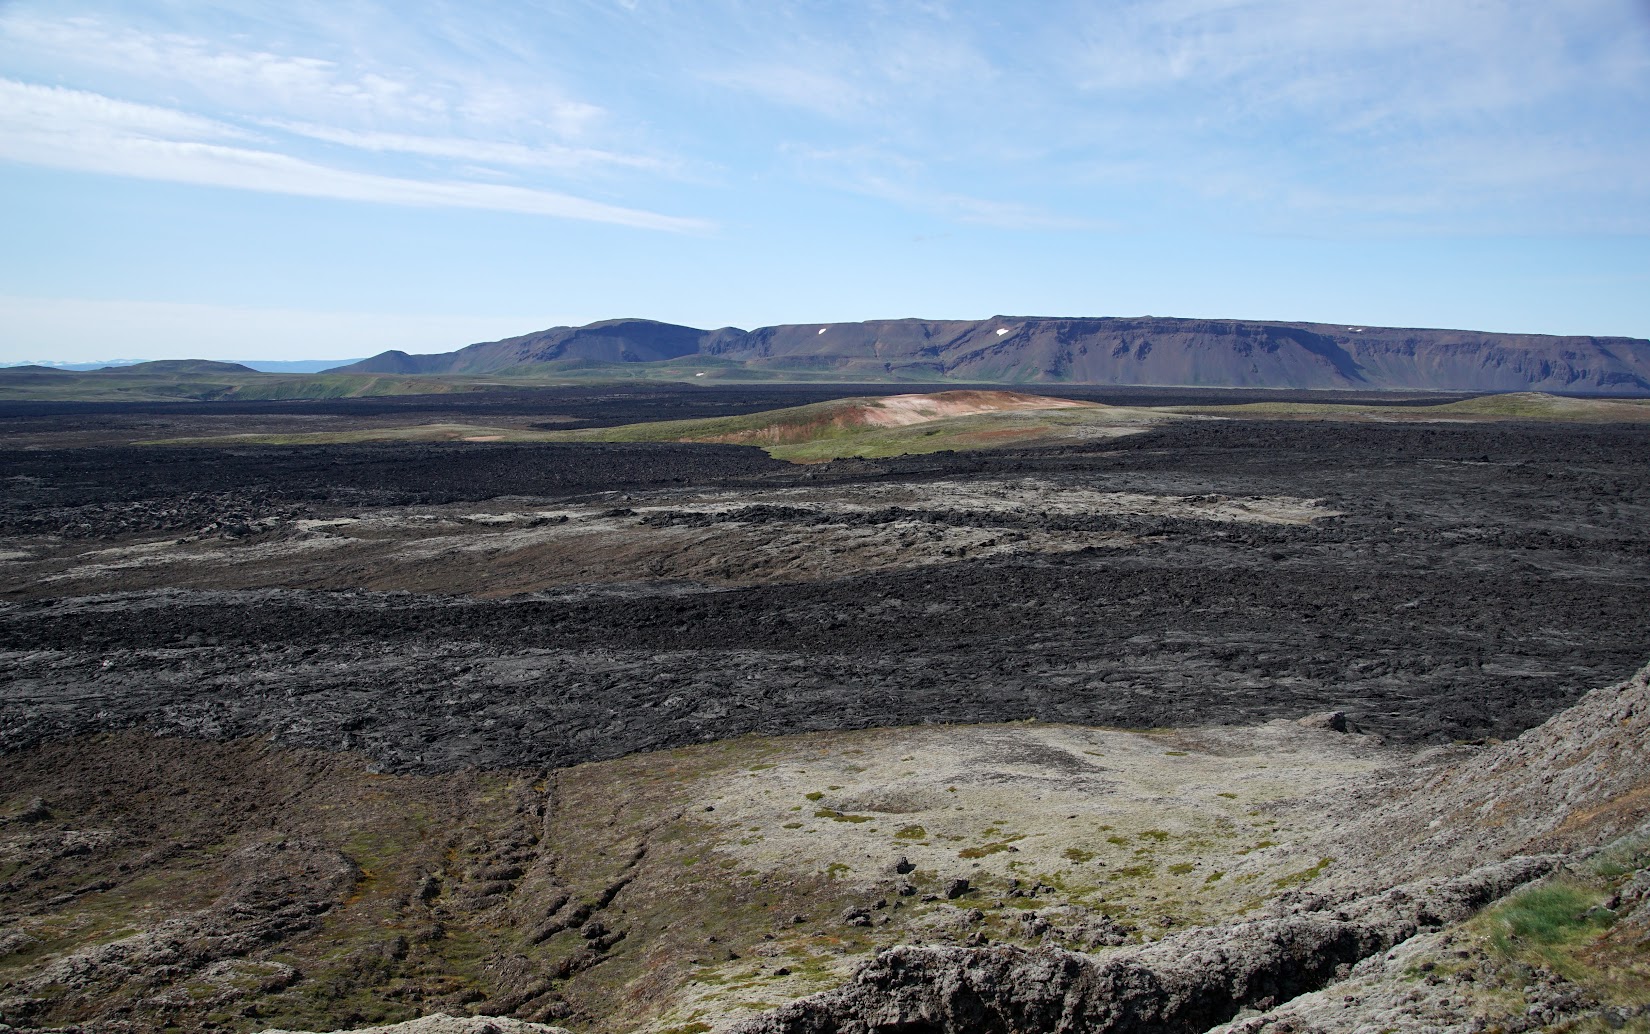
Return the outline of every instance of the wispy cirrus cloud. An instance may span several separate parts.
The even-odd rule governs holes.
[[[554,144],[530,145],[453,136],[436,136],[361,130],[282,120],[267,120],[264,124],[302,137],[364,151],[395,153],[496,165],[569,171],[589,168],[614,167],[651,171],[666,171],[670,164],[652,156]]]
[[[1000,229],[1044,231],[1092,231],[1113,229],[1119,224],[1088,215],[1063,213],[1044,206],[1011,199],[992,198],[935,186],[933,172],[924,161],[898,152],[865,148],[823,149],[793,144],[783,147],[805,177],[833,188],[886,201],[954,222]]]
[[[704,73],[705,79],[714,84],[759,97],[769,102],[835,118],[846,118],[863,112],[875,103],[877,95],[868,85],[828,68],[810,67],[791,61],[762,60],[730,68],[713,69]]]
[[[1628,113],[1650,109],[1650,11],[1641,0],[1518,0],[1465,4],[1410,0],[1358,5],[1305,0],[1127,0],[1099,5],[1057,0],[1022,18],[988,4],[867,5],[847,24],[812,11],[726,1],[768,46],[738,36],[704,63],[706,82],[790,113],[785,142],[826,151],[867,147],[922,163],[922,173],[815,176],[812,182],[882,196],[904,207],[972,220],[981,210],[943,200],[1001,195],[1024,213],[1071,207],[1094,225],[1112,226],[1105,211],[1083,210],[1083,196],[1126,211],[1204,206],[1210,217],[1276,230],[1322,231],[1326,216],[1359,220],[1398,210],[1440,229],[1590,227],[1650,198],[1643,176],[1647,135]]]
[[[11,161],[122,176],[352,201],[502,211],[678,232],[705,232],[711,223],[618,202],[627,184],[680,176],[678,161],[601,141],[606,113],[600,106],[569,96],[543,76],[524,75],[522,55],[499,60],[512,75],[489,75],[450,41],[434,44],[424,37],[394,40],[394,13],[365,5],[348,13],[306,8],[292,15],[300,31],[272,31],[256,45],[243,34],[200,34],[201,20],[143,25],[93,17],[49,17],[22,7],[0,13],[0,66],[13,70],[0,89],[0,156]],[[462,46],[508,50],[517,44],[501,32],[462,39]],[[386,39],[377,51],[362,46],[375,32]],[[366,24],[339,25],[340,18],[368,19]]]
[[[553,191],[504,184],[404,178],[325,165],[275,150],[249,130],[182,112],[110,98],[91,92],[0,79],[0,159],[70,170],[327,199],[416,206],[480,209],[607,223],[652,230],[699,233],[711,228],[707,222],[605,203]]]
[[[1426,0],[1392,0],[1379,4],[1326,4],[1312,0],[1132,0],[1093,10],[1055,51],[1064,74],[1091,102],[1139,104],[1150,118],[1189,112],[1207,119],[1206,128],[1284,119],[1311,131],[1339,135],[1448,129],[1448,124],[1513,118],[1545,103],[1623,89],[1642,93],[1650,67],[1644,32],[1629,15],[1634,0],[1578,0],[1558,6],[1534,0],[1510,0],[1493,4],[1442,4]]]
[[[527,86],[478,75],[471,67],[447,67],[429,52],[404,54],[405,61],[363,59],[358,53],[351,61],[300,53],[284,53],[258,46],[236,46],[180,31],[157,31],[85,17],[51,19],[22,15],[0,19],[0,38],[56,69],[78,69],[103,77],[115,77],[137,88],[157,87],[174,96],[180,89],[221,108],[252,116],[275,115],[360,125],[415,125],[463,123],[479,127],[539,130],[563,136],[582,135],[605,116],[601,106],[566,96],[542,81]]]
[[[776,105],[847,121],[906,123],[913,111],[943,124],[946,111],[962,116],[999,85],[1003,72],[976,35],[976,28],[969,20],[952,18],[942,4],[877,5],[849,20],[856,31],[845,32],[842,21],[811,17],[797,9],[759,4],[732,5],[744,31],[721,41],[711,53],[692,56],[688,67],[696,79]]]

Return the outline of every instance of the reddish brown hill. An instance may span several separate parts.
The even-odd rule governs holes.
[[[842,399],[737,419],[741,422],[753,422],[769,416],[768,422],[692,438],[696,441],[770,445],[809,442],[831,436],[833,431],[845,432],[872,427],[901,427],[954,417],[997,412],[1095,407],[1092,403],[1005,391],[959,390],[935,393]]]

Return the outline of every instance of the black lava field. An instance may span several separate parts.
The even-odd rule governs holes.
[[[1222,523],[1181,518],[932,509],[861,515],[862,523],[1116,530],[1134,537],[1126,548],[999,554],[790,583],[732,586],[640,579],[492,599],[449,592],[327,591],[279,584],[259,589],[125,589],[79,596],[0,582],[0,751],[124,726],[213,738],[271,735],[286,743],[364,751],[388,770],[564,764],[748,733],[1022,719],[1139,727],[1255,722],[1338,709],[1380,735],[1424,742],[1511,736],[1643,663],[1650,584],[1650,431],[1636,427],[1211,421],[1170,425],[1094,446],[790,466],[746,447],[471,443],[203,449],[100,448],[0,452],[0,546],[83,542],[89,550],[192,533],[214,510],[322,518],[358,510],[483,500],[610,499],[622,509],[627,494],[688,485],[741,489],[1037,476],[1081,488],[1170,496],[1288,496],[1319,500],[1331,515],[1306,525]]]

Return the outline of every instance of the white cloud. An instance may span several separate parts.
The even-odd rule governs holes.
[[[178,111],[124,101],[84,91],[28,84],[0,78],[0,124],[11,134],[31,137],[42,142],[60,137],[63,146],[73,146],[74,138],[89,131],[116,132],[134,139],[184,139],[207,140],[247,139],[252,135],[239,127]],[[0,137],[0,148],[8,142]]]
[[[1643,110],[1650,110],[1650,23],[1643,0],[1387,0],[1376,5],[1302,0],[1054,0],[1033,10],[987,4],[873,0],[837,6],[729,0],[696,3],[566,0],[531,5],[419,3],[227,0],[211,5],[119,5],[106,0],[63,0],[100,17],[63,17],[49,0],[0,0],[0,65],[13,79],[66,84],[141,109],[121,112],[114,150],[139,173],[218,183],[227,164],[262,189],[418,204],[469,205],[627,221],[624,187],[662,176],[697,187],[849,190],[960,223],[1024,229],[1104,228],[1138,219],[1185,218],[1287,232],[1400,211],[1443,228],[1499,206],[1505,226],[1550,225],[1641,209],[1645,198]],[[51,161],[104,169],[110,163],[58,139]],[[25,141],[0,141],[5,152],[45,152],[38,124]],[[785,167],[777,178],[766,161],[778,148]],[[725,190],[704,203],[740,202]],[[1567,198],[1562,219],[1547,199]]]
[[[1499,3],[1439,3],[1434,0],[1388,0],[1375,4],[1325,3],[1320,0],[1138,0],[1100,9],[1077,36],[1070,69],[1077,86],[1092,93],[1161,102],[1184,92],[1220,98],[1215,111],[1249,121],[1285,113],[1319,113],[1344,121],[1341,128],[1365,127],[1389,121],[1417,124],[1520,108],[1607,79],[1630,78],[1646,69],[1642,41],[1623,40],[1622,27],[1632,25],[1631,0],[1575,0],[1559,6],[1540,0],[1509,0]]]
[[[1050,231],[1114,230],[1115,224],[1099,219],[1060,213],[1026,202],[985,198],[931,186],[932,175],[925,164],[901,154],[859,148],[832,150],[789,145],[782,149],[797,161],[803,174],[812,180],[837,189],[879,199],[959,223],[1006,229]]]
[[[311,117],[352,121],[425,123],[446,120],[459,113],[473,119],[517,116],[529,106],[496,84],[474,92],[426,69],[423,77],[406,70],[365,65],[346,66],[332,59],[253,48],[234,49],[187,33],[146,31],[87,18],[45,19],[22,16],[0,19],[0,38],[60,68],[82,68],[101,76],[118,75],[136,84],[175,90],[182,86],[217,105],[251,114],[308,113]],[[580,129],[600,112],[592,105],[539,98],[538,117],[561,130]]]
[[[937,107],[966,114],[976,99],[994,89],[1002,74],[994,61],[971,37],[971,25],[953,17],[943,6],[918,4],[872,5],[847,17],[812,20],[792,5],[736,4],[732,13],[741,30],[712,53],[693,56],[703,81],[757,97],[780,106],[808,111],[839,120],[896,118],[918,107],[931,116]]]
[[[773,103],[801,109],[834,118],[844,118],[861,113],[873,106],[876,96],[864,83],[831,70],[787,61],[748,63],[738,67],[712,70],[703,74],[706,80],[715,84],[755,95]]]
[[[63,169],[299,196],[418,206],[484,209],[616,224],[645,229],[688,232],[709,230],[706,222],[622,207],[551,191],[488,183],[408,179],[331,167],[270,150],[216,142],[246,134],[213,121],[165,109],[122,102],[89,92],[0,80],[0,159]]]
[[[1090,141],[1073,163],[1099,192],[1122,189],[1209,202],[1212,218],[1306,234],[1385,227],[1407,233],[1588,231],[1611,220],[1633,225],[1650,189],[1644,170],[1647,139],[1635,114],[1650,105],[1650,25],[1636,0],[1507,0],[1473,3],[1397,0],[1375,4],[1324,3],[1319,0],[1130,0],[1092,9],[1078,30],[1048,41],[1051,59],[1076,90],[1072,136]]]
[[[468,138],[431,136],[375,131],[365,131],[299,122],[268,120],[265,125],[315,140],[373,152],[390,152],[461,161],[533,168],[572,170],[594,167],[619,167],[660,172],[666,164],[657,158],[588,148],[579,148],[553,144],[533,146]]]

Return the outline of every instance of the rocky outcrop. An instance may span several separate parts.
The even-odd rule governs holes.
[[[1376,956],[1463,919],[1522,885],[1554,871],[1576,852],[1637,829],[1642,836],[1650,808],[1650,673],[1650,666],[1621,683],[1592,691],[1577,704],[1516,739],[1446,768],[1374,810],[1345,834],[1347,848],[1368,855],[1364,873],[1325,884],[1325,890],[1286,893],[1272,904],[1268,918],[1181,933],[1137,949],[1090,955],[1054,949],[898,947],[882,953],[839,989],[811,996],[730,1029],[738,1034],[875,1034],[964,1031],[1011,1032],[1204,1031],[1247,1010],[1263,1010],[1262,1018],[1227,1027],[1227,1034],[1268,1029],[1402,1029],[1409,1019],[1436,1027],[1451,1015],[1448,995],[1392,986],[1392,968],[1402,968],[1403,951],[1383,961]],[[1513,856],[1453,878],[1420,880],[1379,893],[1339,900],[1351,887],[1371,885],[1392,868],[1448,872],[1483,858],[1539,848],[1567,853]],[[1634,876],[1623,882],[1610,901],[1628,929],[1650,889],[1650,877]],[[1556,1016],[1593,1006],[1558,984],[1546,991],[1538,981],[1525,990]],[[1312,994],[1354,971],[1363,975],[1355,995]],[[1302,724],[1330,730],[1346,726],[1333,715],[1313,715]]]
[[[319,928],[329,912],[357,884],[362,872],[344,855],[312,841],[276,837],[242,848],[225,861],[229,883],[224,893],[207,908],[178,915],[139,933],[68,954],[36,974],[10,985],[0,1003],[0,1018],[25,1023],[64,1001],[91,1002],[124,994],[147,994],[143,1004],[157,1010],[236,1003],[250,994],[277,991],[298,980],[298,972],[288,964],[258,957],[267,947]],[[87,885],[80,893],[93,894],[113,888],[112,880]]]
[[[880,1034],[953,1031],[994,1032],[1038,1031],[1052,1034],[1136,1031],[1195,1032],[1230,1018],[1242,1008],[1270,1006],[1327,984],[1358,962],[1426,930],[1465,918],[1491,901],[1553,869],[1557,857],[1517,857],[1450,880],[1408,885],[1343,905],[1175,935],[1139,949],[1092,956],[1058,949],[898,947],[880,954],[842,988],[812,996],[728,1029],[737,1034]]]
[[[430,374],[488,373],[533,364],[623,363],[699,359],[773,372],[830,373],[844,380],[881,380],[894,373],[984,383],[1061,383],[1334,389],[1338,388],[1561,392],[1630,395],[1650,394],[1650,340],[1248,321],[1156,318],[1055,318],[998,316],[979,321],[892,320],[704,331],[646,320],[611,320],[580,327],[560,327],[431,356],[389,352],[337,369],[351,373]]]
[[[1536,1030],[1639,1030],[1650,1015],[1650,1003],[1632,995],[1611,1002],[1607,981],[1588,980],[1587,967],[1608,970],[1650,949],[1650,867],[1614,878],[1615,888],[1598,908],[1609,912],[1609,933],[1583,954],[1583,967],[1567,966],[1564,973],[1535,958],[1498,951],[1491,942],[1456,929],[1418,936],[1391,951],[1363,961],[1344,981],[1211,1030],[1208,1034],[1353,1034],[1357,1032],[1425,1030],[1434,1034],[1478,1034],[1489,1029],[1514,1034]],[[1582,865],[1582,871],[1610,873],[1609,863],[1624,855],[1643,854],[1640,846],[1650,842],[1649,824]]]
[[[1624,681],[1588,692],[1572,706],[1514,739],[1444,768],[1374,810],[1349,831],[1348,841],[1391,844],[1398,852],[1365,852],[1370,862],[1390,873],[1393,867],[1424,866],[1431,871],[1473,864],[1473,860],[1516,853],[1583,850],[1624,834],[1650,819],[1650,667],[1646,667]]]

